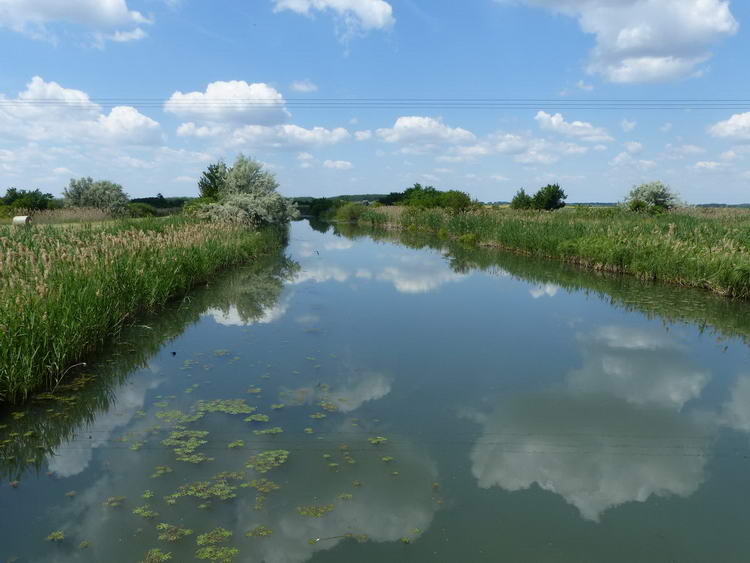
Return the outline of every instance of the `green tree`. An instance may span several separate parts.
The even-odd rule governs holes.
[[[679,196],[667,185],[659,181],[656,181],[633,187],[626,198],[624,203],[629,209],[637,212],[641,211],[658,212],[672,209],[680,205]]]
[[[206,171],[203,172],[198,184],[201,198],[208,198],[217,199],[225,184],[228,170],[226,164],[221,160],[216,163],[209,165]]]
[[[0,205],[5,205],[9,206],[13,209],[36,210],[43,210],[49,208],[53,200],[52,194],[46,193],[42,193],[39,189],[33,190],[19,190],[15,188],[9,188],[4,197],[0,198]]]
[[[533,197],[533,206],[535,209],[552,211],[562,208],[566,205],[564,200],[568,197],[558,184],[550,184],[540,189]]]
[[[456,190],[449,190],[449,191],[442,193],[440,199],[440,206],[449,210],[455,213],[465,212],[471,207],[472,203],[471,198],[467,193]]]
[[[528,195],[524,189],[520,189],[513,198],[511,202],[510,207],[517,210],[530,209],[533,207],[533,201],[532,197]]]
[[[64,194],[65,205],[69,207],[92,207],[106,211],[116,215],[124,214],[127,210],[128,198],[121,185],[106,180],[95,181],[90,177],[84,177],[79,179],[71,179],[69,186],[65,189]]]

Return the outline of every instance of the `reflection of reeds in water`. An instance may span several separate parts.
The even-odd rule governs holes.
[[[517,211],[509,209],[483,209],[455,215],[438,209],[406,209],[398,213],[384,206],[371,212],[387,214],[391,226],[395,219],[399,228],[435,233],[465,241],[578,264],[592,269],[629,274],[645,279],[659,280],[706,289],[731,297],[750,298],[750,212],[736,209],[686,209],[654,216],[629,212],[618,208],[568,208],[555,212]]]
[[[226,225],[210,225],[176,219],[164,220],[118,221],[101,226],[64,229],[49,226],[26,229],[0,229],[0,401],[16,402],[25,398],[33,390],[54,385],[67,367],[79,361],[109,336],[115,333],[137,313],[156,310],[171,298],[185,292],[196,283],[209,279],[213,272],[228,265],[245,261],[263,252],[273,237]]]
[[[111,340],[103,346],[99,353],[89,358],[85,373],[97,373],[95,378],[85,374],[60,384],[54,394],[36,395],[32,401],[11,413],[0,414],[0,476],[14,481],[30,468],[41,469],[45,459],[99,416],[115,406],[118,386],[135,370],[145,367],[149,361],[166,343],[180,335],[188,326],[196,322],[209,309],[236,307],[248,321],[263,315],[264,309],[272,307],[277,303],[285,283],[296,270],[297,265],[284,256],[281,238],[275,235],[264,235],[267,254],[260,257],[251,265],[217,275],[209,286],[191,291],[189,300],[174,303],[152,314],[142,316],[138,321],[144,325],[125,327],[116,340]]]

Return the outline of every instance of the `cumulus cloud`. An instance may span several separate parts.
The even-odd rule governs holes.
[[[338,170],[350,170],[353,168],[353,164],[348,161],[336,160],[338,161],[329,160],[325,160],[322,165],[326,168]]]
[[[626,132],[630,132],[634,130],[638,123],[634,121],[630,121],[624,118],[621,122],[621,126],[623,131]]]
[[[202,126],[189,122],[181,125],[177,130],[178,136],[221,139],[224,144],[234,147],[244,147],[291,150],[306,150],[333,145],[350,138],[349,132],[344,128],[328,129],[322,127],[304,128],[297,125],[289,124],[273,126],[251,125],[237,128],[215,125]]]
[[[602,75],[611,82],[629,83],[668,81],[702,73],[701,65],[711,57],[710,47],[719,41],[736,33],[740,26],[732,15],[728,0],[521,0],[528,4],[545,8],[577,18],[582,30],[597,37],[587,71]],[[514,2],[517,0],[496,0],[502,3]]]
[[[605,129],[596,127],[590,123],[579,121],[567,122],[562,115],[558,113],[551,115],[543,111],[539,111],[535,118],[541,129],[553,132],[562,136],[573,137],[589,142],[605,142],[614,140],[609,135]]]
[[[368,130],[364,130],[362,131],[356,131],[354,135],[357,141],[365,141],[371,139],[373,135],[372,131]]]
[[[232,81],[217,81],[209,84],[204,92],[183,93],[179,91],[175,92],[165,104],[164,110],[185,119],[204,122],[263,125],[274,125],[286,122],[290,116],[286,108],[283,96],[274,88],[264,83],[249,83],[239,80]]]
[[[610,166],[615,167],[619,167],[634,168],[643,171],[651,170],[657,166],[656,162],[649,160],[633,158],[635,157],[628,152],[621,152],[609,162]]]
[[[147,24],[151,22],[138,11],[130,10],[125,0],[67,0],[63,2],[44,0],[0,0],[0,26],[41,39],[55,38],[48,32],[47,25],[55,23],[65,23],[78,25],[94,30],[111,29],[119,26]],[[135,40],[145,37],[143,30],[137,27],[131,31],[117,31],[110,35],[100,35],[101,39],[107,38],[118,41]]]
[[[714,161],[700,161],[694,164],[694,168],[698,170],[715,170],[723,168],[727,164],[723,163]]]
[[[382,128],[375,131],[379,138],[388,143],[398,143],[403,145],[402,151],[409,153],[421,153],[433,151],[441,146],[471,143],[476,139],[475,135],[469,131],[458,127],[451,127],[443,123],[441,119],[419,116],[404,116],[398,118],[392,128]]]
[[[273,0],[275,12],[287,10],[300,14],[309,16],[316,12],[332,12],[336,18],[338,24],[342,26],[341,37],[346,39],[364,31],[390,28],[395,23],[392,6],[384,0]]]
[[[736,141],[745,142],[750,141],[750,112],[733,115],[730,119],[716,123],[709,128],[709,132],[712,136]]]
[[[643,146],[641,143],[637,142],[627,142],[626,144],[625,142],[625,147],[628,153],[633,154],[638,154],[643,151]]]
[[[9,98],[0,93],[0,101],[6,102],[0,107],[0,127],[6,137],[38,142],[44,141],[131,145],[152,145],[162,143],[163,137],[159,123],[128,106],[113,107],[108,114],[103,113],[99,105],[91,101],[84,91],[66,88],[55,82],[47,82],[37,75],[28,84],[26,89],[15,98]]]

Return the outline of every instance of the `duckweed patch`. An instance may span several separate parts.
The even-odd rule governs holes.
[[[158,539],[162,541],[175,542],[180,540],[185,537],[193,534],[193,530],[182,527],[183,526],[172,525],[165,523],[161,523],[156,526],[156,528],[159,532]]]
[[[54,531],[49,534],[45,539],[46,541],[55,542],[60,542],[64,541],[65,537],[65,535],[63,531],[57,530],[59,531]]]
[[[323,419],[327,417],[326,413],[318,412],[313,414],[312,415],[311,413],[310,418],[315,419]]]
[[[263,478],[251,481],[250,485],[258,491],[258,492],[266,494],[280,489],[281,487],[273,481]]]
[[[247,422],[266,422],[270,421],[270,417],[269,416],[264,414],[258,413],[259,414],[254,414],[245,418],[244,421]]]
[[[194,431],[183,430],[171,432],[168,438],[162,441],[162,445],[172,446],[175,454],[178,461],[184,461],[196,464],[206,461],[213,461],[213,459],[202,453],[194,453],[197,448],[207,443],[207,441],[202,439],[206,437],[209,433],[206,431]]]
[[[247,393],[257,395],[261,393],[262,392],[262,388],[255,386],[248,388]]]
[[[90,548],[91,543],[90,541],[84,540],[85,541],[81,541],[78,546],[79,549],[87,549],[89,546]]]
[[[376,446],[381,445],[387,442],[387,438],[380,436],[376,436],[378,437],[373,437],[368,439],[369,443]]]
[[[111,508],[117,508],[121,506],[126,499],[126,497],[122,496],[114,496],[108,498],[103,504],[103,506]]]
[[[232,415],[245,414],[252,414],[257,409],[246,404],[245,399],[232,399],[218,400],[206,401],[198,401],[194,408],[200,413],[215,413],[219,412]]]
[[[245,446],[245,441],[243,440],[236,440],[229,443],[228,446],[229,449],[241,448]]]
[[[154,492],[150,490],[146,490],[142,495],[142,498],[147,499],[153,498],[155,495],[155,493]]]
[[[274,435],[278,434],[283,433],[283,429],[280,427],[274,427],[270,428],[261,430],[254,430],[253,433],[257,435]]]
[[[214,545],[220,543],[226,542],[231,538],[233,534],[232,532],[221,527],[218,527],[206,533],[198,535],[196,541],[198,546]]]
[[[144,560],[140,563],[162,563],[172,559],[172,553],[168,552],[166,553],[157,548],[148,551],[144,557]]]
[[[160,515],[150,507],[147,503],[146,505],[140,506],[132,510],[133,514],[140,516],[147,519],[151,519]]]
[[[301,515],[306,517],[317,518],[321,518],[334,510],[334,504],[328,504],[326,505],[314,505],[299,507],[297,507],[297,512]]]
[[[263,525],[261,525],[246,533],[246,537],[261,538],[267,537],[273,534],[273,530]]]
[[[265,473],[284,464],[287,460],[289,456],[289,452],[285,450],[268,450],[251,457],[246,464],[246,467],[253,469],[261,473]]]
[[[236,491],[238,486],[230,483],[243,480],[245,476],[244,473],[221,473],[206,481],[199,481],[189,484],[181,485],[175,493],[166,497],[165,500],[169,503],[180,498],[191,497],[203,500],[217,499],[222,501],[226,501],[236,497]]]
[[[203,548],[196,550],[196,557],[199,559],[213,561],[221,563],[231,563],[239,553],[239,549],[223,546],[221,547],[213,546]]]
[[[168,466],[156,466],[154,473],[151,476],[151,478],[158,478],[173,472],[172,468]]]
[[[274,410],[280,410],[284,408],[285,408],[286,405],[282,403],[278,404],[272,404],[271,407]]]

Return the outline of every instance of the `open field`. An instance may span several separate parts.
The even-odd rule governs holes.
[[[83,360],[106,339],[115,334],[139,312],[155,310],[172,298],[184,293],[197,283],[208,280],[214,272],[230,265],[246,261],[281,243],[280,232],[258,232],[226,225],[209,225],[179,218],[166,219],[122,220],[72,229],[43,226],[23,228],[0,227],[0,401],[16,402],[24,399],[35,389],[54,388],[69,367]]]
[[[729,297],[750,298],[750,212],[738,209],[716,209],[690,208],[657,215],[632,213],[618,208],[570,208],[555,212],[519,211],[508,209],[486,209],[456,214],[437,209],[425,209],[382,207],[368,211],[368,217],[376,213],[380,216],[368,222],[377,225],[433,233],[458,239],[467,243],[498,247],[522,253],[561,260],[594,269],[634,275],[642,279],[659,280],[686,286],[703,288]]]

